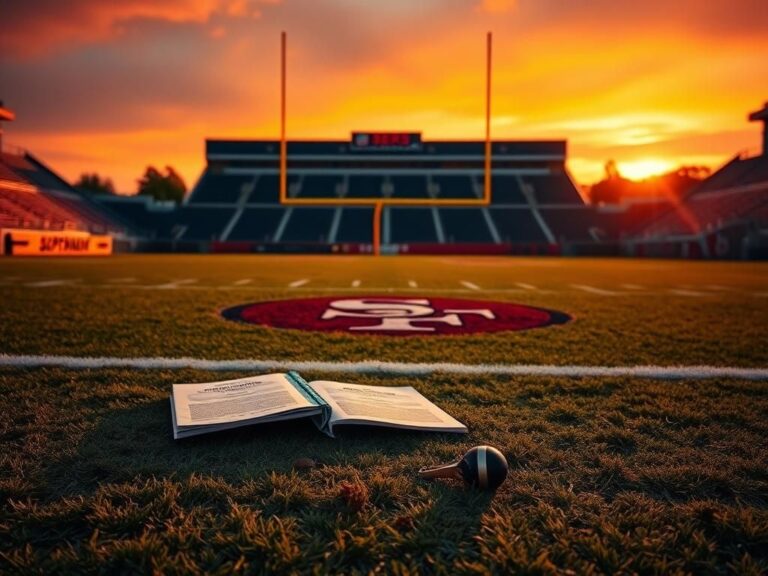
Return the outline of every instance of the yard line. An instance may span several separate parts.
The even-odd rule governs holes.
[[[644,287],[640,285],[634,284],[630,284],[626,283],[620,285],[622,288],[630,290],[640,290],[644,289]]]
[[[538,288],[530,284],[518,282],[514,284],[523,289],[527,290],[538,291]]]
[[[353,280],[351,284],[352,287],[355,288],[359,287],[361,283],[361,281],[356,279],[357,280]]]
[[[248,279],[243,279],[233,282],[233,285],[238,286],[246,285],[251,283],[252,281],[252,279]]]
[[[55,280],[43,281],[34,282],[26,284],[26,286],[33,287],[46,287],[59,286],[71,284],[81,281],[78,277],[77,279],[59,279]]]
[[[409,287],[412,288],[418,288],[418,284],[417,282],[413,280],[409,280],[408,283]]]
[[[705,295],[704,293],[696,291],[685,289],[669,289],[670,293],[682,296],[691,297],[697,297]]]
[[[481,290],[481,288],[477,285],[473,283],[466,281],[460,281],[459,283],[465,287],[471,290]]]
[[[307,279],[301,279],[290,283],[288,287],[295,288],[305,285],[310,281]]]
[[[185,357],[178,358],[156,357],[84,357],[41,355],[10,355],[0,354],[0,366],[27,368],[54,366],[73,369],[116,368],[154,369],[194,369],[212,371],[240,370],[245,371],[288,370],[345,373],[418,376],[440,373],[480,375],[546,376],[567,377],[629,377],[668,380],[727,378],[761,381],[768,381],[768,368],[749,368],[725,366],[660,366],[656,365],[632,366],[544,365],[479,364],[443,363],[416,363],[369,361],[353,362],[315,361],[290,361],[271,359],[208,360]]]
[[[170,282],[162,284],[157,285],[153,285],[147,286],[147,288],[158,289],[175,289],[191,284],[197,283],[199,279],[193,278],[189,278],[185,279],[174,280]]]
[[[571,287],[593,294],[600,295],[609,296],[613,296],[618,294],[617,292],[601,289],[591,286],[587,285],[575,284],[571,284]]]

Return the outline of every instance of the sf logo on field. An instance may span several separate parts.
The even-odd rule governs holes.
[[[450,326],[463,326],[461,314],[475,314],[487,319],[494,320],[495,316],[492,310],[486,308],[480,309],[443,309],[442,314],[430,306],[430,301],[426,299],[396,299],[388,301],[381,299],[346,299],[329,302],[329,308],[321,315],[321,320],[329,320],[337,318],[351,318],[380,319],[380,324],[368,325],[350,326],[349,330],[371,331],[424,332],[432,332],[436,331],[435,323],[443,323]]]
[[[249,324],[276,328],[326,332],[341,332],[354,335],[399,336],[461,335],[487,332],[518,331],[565,323],[571,318],[560,312],[505,302],[467,300],[448,298],[421,298],[382,296],[370,296],[353,298],[336,296],[250,303],[222,310],[222,316],[226,319]]]

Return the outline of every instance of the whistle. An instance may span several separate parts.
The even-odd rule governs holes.
[[[508,471],[508,464],[503,454],[494,447],[484,445],[472,448],[459,460],[450,464],[422,468],[417,472],[421,478],[428,479],[443,478],[463,480],[467,484],[485,490],[495,490],[505,481]]]

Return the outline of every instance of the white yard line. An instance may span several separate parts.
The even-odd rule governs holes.
[[[533,291],[538,291],[537,287],[530,284],[518,282],[514,284],[523,289]]]
[[[455,374],[576,377],[630,377],[668,380],[722,378],[729,378],[764,381],[768,380],[768,368],[748,368],[724,366],[610,366],[475,364],[445,363],[415,363],[371,361],[351,362],[264,360],[253,359],[213,360],[190,358],[140,357],[129,358],[107,357],[82,357],[42,355],[0,355],[0,366],[23,368],[54,366],[72,369],[122,368],[145,369],[194,369],[210,371],[225,371],[229,370],[246,371],[287,370],[330,372],[361,374],[388,374],[414,376],[430,374],[438,372]]]
[[[297,288],[302,286],[308,283],[310,279],[302,279],[289,283],[289,287],[292,288]]]
[[[81,280],[78,278],[74,279],[61,279],[44,281],[34,282],[26,284],[26,286],[31,287],[49,287],[67,285],[79,282]]]
[[[238,280],[232,283],[236,286],[241,286],[249,284],[252,282],[252,279],[248,278],[244,279]]]
[[[460,281],[459,283],[466,288],[477,291],[481,290],[481,288],[477,285],[473,283],[466,281]]]
[[[669,289],[670,293],[677,295],[689,297],[697,297],[704,296],[706,293],[691,290],[687,289]]]
[[[614,296],[618,294],[617,292],[602,289],[587,285],[575,284],[571,284],[571,287],[593,294],[607,296]]]
[[[630,284],[624,283],[626,284],[621,284],[620,287],[630,290],[640,290],[644,289],[644,287],[640,285],[634,284]]]
[[[191,284],[197,283],[199,279],[193,278],[188,278],[186,279],[174,280],[170,282],[158,285],[154,285],[146,286],[147,288],[156,289],[174,289]]]

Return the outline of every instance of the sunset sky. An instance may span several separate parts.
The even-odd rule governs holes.
[[[352,130],[421,131],[426,139],[481,139],[484,134],[484,67],[486,30],[494,33],[493,137],[501,139],[568,139],[570,171],[582,185],[601,179],[605,160],[615,159],[624,175],[638,177],[687,164],[720,165],[742,149],[758,150],[760,126],[748,123],[745,116],[768,100],[768,36],[765,22],[766,0],[221,0],[5,0],[0,19],[0,97],[18,118],[5,127],[5,142],[27,148],[70,180],[89,170],[112,178],[120,192],[133,193],[146,165],[175,166],[191,188],[204,168],[204,138],[276,138],[279,134],[279,34],[286,29],[289,42],[289,138],[347,138]]]

